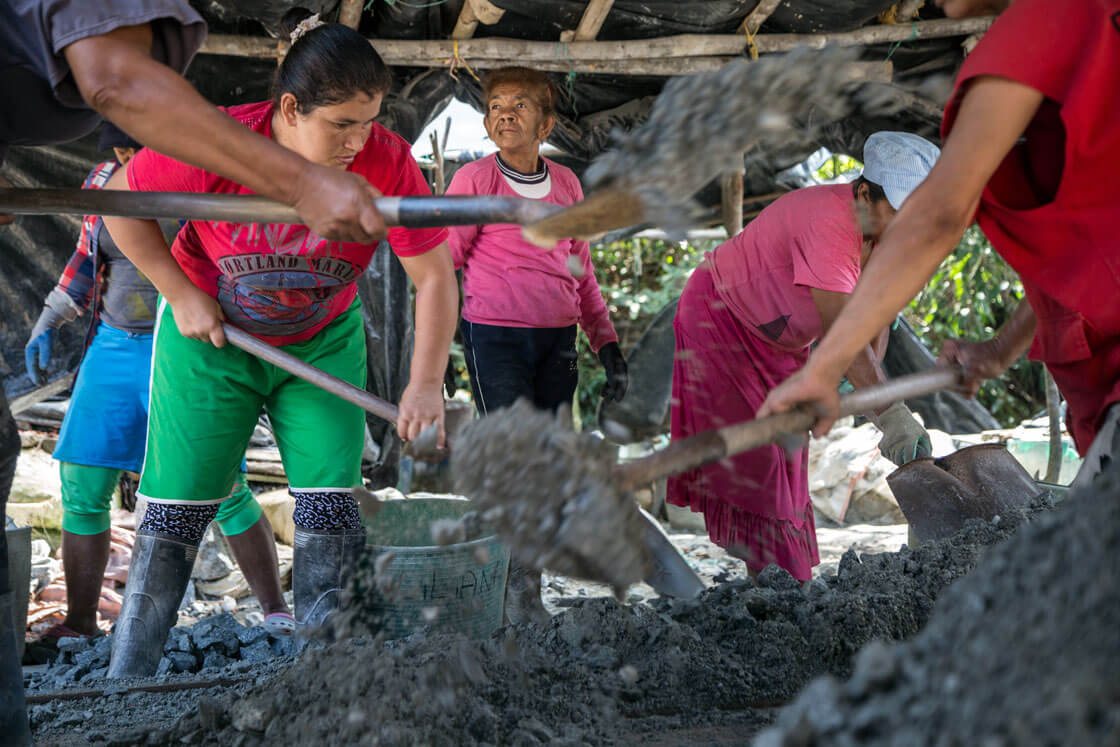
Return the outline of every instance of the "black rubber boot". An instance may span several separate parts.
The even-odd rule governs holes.
[[[365,528],[340,530],[313,530],[296,526],[294,534],[293,573],[292,580],[294,604],[294,617],[301,628],[320,626],[332,611],[338,608],[342,589],[356,565],[365,545]]]
[[[21,747],[32,743],[26,714],[22,671],[17,653],[17,643],[13,609],[14,594],[10,591],[0,595],[0,742]]]
[[[151,676],[156,672],[169,631],[177,619],[177,612],[188,584],[198,547],[165,535],[137,532],[133,548],[122,608],[112,638],[112,653],[107,677]]]

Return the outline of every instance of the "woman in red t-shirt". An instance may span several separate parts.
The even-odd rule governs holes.
[[[197,544],[231,487],[239,461],[262,406],[270,416],[295,502],[294,612],[300,626],[319,624],[335,606],[346,575],[364,545],[364,531],[351,489],[361,485],[360,465],[365,422],[362,410],[225,343],[223,319],[358,387],[366,385],[365,333],[355,282],[366,269],[377,245],[326,240],[305,226],[188,221],[169,248],[153,221],[107,217],[106,225],[121,249],[163,294],[154,339],[147,447],[139,492],[150,503],[138,531],[109,671],[110,677],[152,674],[187,582]],[[228,108],[227,113],[242,124],[316,163],[364,176],[372,195],[421,195],[430,193],[405,141],[374,122],[390,83],[389,71],[365,38],[343,25],[303,23],[277,73],[272,100]],[[424,427],[443,423],[442,377],[457,316],[457,289],[444,229],[394,229],[389,231],[389,243],[416,287],[416,333],[409,384],[401,398],[398,431],[403,440],[415,438]],[[234,194],[251,193],[240,184],[146,149],[110,180],[106,188]]]
[[[885,232],[876,256],[846,307],[803,369],[771,394],[761,413],[784,410],[801,402],[817,402],[825,412],[836,410],[835,384],[860,348],[919,291],[975,218],[995,248],[1020,275],[1027,297],[994,339],[981,342],[947,341],[942,357],[964,365],[974,391],[982,379],[997,376],[1029,348],[1031,357],[1045,362],[1067,401],[1068,428],[1086,461],[1074,484],[1086,483],[1109,461],[1120,413],[1120,319],[1120,237],[1114,225],[1120,210],[1111,185],[1120,155],[1120,2],[1116,0],[1079,0],[1062,4],[1062,33],[1053,33],[1052,22],[1056,3],[1039,0],[941,0],[937,3],[952,17],[1003,11],[963,65],[943,121],[944,150],[941,159]],[[826,433],[832,419],[824,416],[817,427]]]

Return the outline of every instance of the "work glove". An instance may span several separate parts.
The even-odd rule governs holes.
[[[599,350],[598,356],[604,368],[607,380],[602,389],[602,397],[617,402],[622,401],[628,386],[628,366],[617,342],[609,342]]]
[[[25,347],[25,365],[29,376],[34,383],[40,386],[46,383],[46,374],[51,360],[55,330],[78,315],[79,309],[64,292],[55,287],[47,297],[42,311],[30,334],[28,343]]]
[[[878,416],[878,425],[884,434],[878,444],[881,454],[900,467],[913,459],[931,456],[932,451],[930,437],[925,428],[920,425],[906,405],[900,402],[894,404]]]

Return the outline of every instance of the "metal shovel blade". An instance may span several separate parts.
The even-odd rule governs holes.
[[[643,509],[638,508],[645,523],[644,541],[650,557],[650,566],[643,580],[660,594],[677,598],[690,599],[695,598],[704,588],[703,582],[672,543],[656,519]]]

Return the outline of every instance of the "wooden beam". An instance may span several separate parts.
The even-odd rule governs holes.
[[[623,41],[574,41],[561,47],[557,42],[542,42],[494,37],[459,41],[375,39],[369,40],[388,64],[396,66],[433,67],[446,65],[456,54],[472,66],[493,69],[495,61],[580,72],[626,73],[626,61],[643,61],[642,69],[671,69],[677,60],[712,58],[702,69],[713,69],[733,57],[742,56],[746,48],[745,36],[737,34],[689,34],[643,40]],[[812,34],[763,34],[753,37],[759,54],[786,52],[801,46],[819,49],[830,45],[852,46],[982,34],[993,22],[994,16],[965,19],[943,19],[905,24],[871,26],[848,32]],[[275,58],[287,45],[267,38],[211,34],[203,42],[202,53]],[[676,74],[699,71],[700,65],[691,70],[678,70]],[[674,74],[666,71],[634,74]]]
[[[497,7],[487,0],[465,0],[450,38],[454,40],[464,40],[472,37],[479,24],[492,25],[498,21],[504,14],[504,9]]]
[[[613,5],[614,0],[590,0],[574,33],[574,41],[590,41],[595,39],[601,29],[606,18]]]
[[[761,0],[758,4],[747,16],[739,27],[739,32],[748,34],[754,36],[765,21],[779,5],[782,0]]]
[[[673,76],[716,70],[742,55],[655,56],[647,52],[646,56],[636,58],[604,59],[567,59],[556,57],[531,60],[532,67],[546,71],[591,74],[611,74]],[[386,63],[392,66],[444,68],[453,57],[451,42],[405,42],[394,40],[370,40]],[[485,70],[514,65],[526,65],[525,44],[553,44],[500,39],[514,44],[473,47],[482,42],[492,43],[495,39],[475,39],[461,42],[459,56],[476,69]],[[253,37],[237,37],[215,34],[208,36],[201,53],[267,58],[277,57],[277,46],[268,39]],[[852,63],[853,80],[890,82],[892,69],[890,62]],[[483,55],[475,56],[464,51],[468,48],[483,49]],[[508,56],[492,56],[496,50],[506,52]],[[578,44],[601,44],[601,42],[583,42]],[[735,37],[741,45],[743,37]]]
[[[364,4],[364,0],[343,0],[340,4],[338,19],[339,23],[354,29],[358,29]]]
[[[739,154],[739,168],[723,176],[721,180],[721,213],[723,224],[729,237],[735,236],[743,229],[744,207],[743,195],[744,191],[742,162],[743,154]]]

